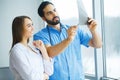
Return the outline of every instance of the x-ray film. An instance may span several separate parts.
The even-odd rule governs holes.
[[[77,0],[78,6],[79,17],[79,21],[78,25],[87,25],[88,15],[83,4],[82,0]]]

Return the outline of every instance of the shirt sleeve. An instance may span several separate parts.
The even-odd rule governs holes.
[[[91,32],[87,29],[89,28],[85,29],[81,29],[79,26],[78,32],[78,36],[79,34],[81,44],[87,47],[89,47],[89,41],[91,40],[92,36]]]
[[[24,80],[43,80],[44,76],[43,72],[37,71],[39,72],[35,71],[32,67],[31,68],[29,62],[24,54],[25,54],[25,50],[21,50],[20,47],[15,47],[17,48],[12,49],[10,57],[11,61],[11,65],[12,64],[14,68],[22,78]]]
[[[33,40],[42,40],[45,45],[51,45],[50,40],[48,33],[47,33],[42,30],[41,31],[35,34],[34,33]]]
[[[50,77],[53,73],[53,59],[51,57],[50,60],[47,60],[43,59],[44,67],[46,75],[47,73]]]

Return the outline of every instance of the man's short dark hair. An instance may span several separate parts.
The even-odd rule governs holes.
[[[52,5],[54,4],[48,1],[43,1],[40,5],[38,9],[38,13],[40,17],[44,17],[44,13],[43,9],[49,4],[53,4]]]

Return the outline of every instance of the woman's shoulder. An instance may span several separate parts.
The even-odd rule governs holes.
[[[16,43],[12,48],[10,52],[10,53],[14,53],[20,51],[24,51],[25,49],[25,47],[20,43]]]
[[[24,48],[24,46],[20,43],[16,43],[13,47],[12,49],[17,49]]]

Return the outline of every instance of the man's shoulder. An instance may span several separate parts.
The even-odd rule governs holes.
[[[66,24],[61,24],[61,26],[67,29],[71,26]]]
[[[33,35],[33,40],[37,40],[46,36],[47,34],[48,36],[48,32],[46,28],[44,28],[42,29]]]
[[[42,34],[47,32],[47,29],[46,28],[42,28],[42,29],[35,33],[34,35],[37,35]]]

